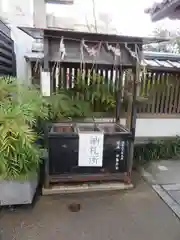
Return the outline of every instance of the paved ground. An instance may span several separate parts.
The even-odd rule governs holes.
[[[158,184],[162,185],[169,184],[180,184],[180,160],[163,160],[161,161],[157,161],[153,162],[145,169],[147,173],[149,173],[150,174],[152,179],[149,179],[152,184]]]
[[[41,197],[33,209],[19,209],[14,212],[6,211],[2,212],[0,223],[2,230],[2,240],[72,240],[70,239],[79,240],[115,240],[119,239],[128,240],[179,240],[180,234],[180,221],[174,216],[172,211],[167,206],[156,194],[149,185],[143,181],[139,181],[135,189],[122,193],[113,192],[103,193],[93,193],[64,196],[57,195],[53,196]],[[70,212],[67,207],[71,202],[77,202],[81,204],[81,208],[80,212],[74,213]]]
[[[180,161],[178,160],[173,161],[171,160],[165,160],[163,161],[157,161],[152,163],[146,168],[145,169],[143,173],[145,178],[152,186],[152,187],[159,195],[172,210],[180,219],[180,166]]]

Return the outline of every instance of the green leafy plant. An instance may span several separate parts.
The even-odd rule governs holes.
[[[29,177],[37,172],[40,161],[40,149],[35,143],[38,137],[37,133],[32,129],[37,122],[37,118],[47,118],[48,114],[48,102],[43,98],[39,92],[32,87],[29,87],[18,83],[18,80],[13,78],[0,78],[0,89],[1,93],[0,106],[0,179],[18,179],[25,178]]]
[[[152,141],[151,143],[145,144],[140,144],[135,146],[134,153],[134,160],[135,164],[144,164],[153,161],[157,160],[176,159],[180,157],[180,137],[177,136],[176,138],[172,139],[165,140],[159,141]]]
[[[23,117],[22,111],[20,107],[16,105],[16,106],[10,102],[0,104],[0,165],[0,178],[7,179],[15,179],[25,177],[23,178],[29,177],[33,172],[33,174],[37,171],[40,159],[40,152],[38,148],[34,143],[37,138],[36,134],[28,125]]]
[[[23,110],[24,108],[24,114],[27,118],[27,121],[30,115],[34,116],[34,122],[36,122],[38,118],[45,119],[49,118],[48,117],[48,102],[46,98],[42,96],[40,92],[35,88],[32,86],[29,87],[24,85],[21,85],[18,90],[18,93],[20,97],[19,101]]]
[[[61,90],[60,92],[56,93],[49,97],[49,115],[51,120],[55,120],[55,121],[59,120],[64,119],[64,118],[69,119],[77,117],[86,117],[90,115],[91,111],[90,106],[88,102],[83,100],[74,99],[70,92]]]
[[[17,86],[17,84],[14,78],[10,77],[5,77],[1,76],[0,79],[0,102],[5,101],[3,100],[7,100],[7,97],[9,100],[12,96],[12,94],[10,94],[16,92]]]
[[[75,86],[70,90],[71,93],[74,97],[74,99],[84,99],[84,100],[89,102],[94,112],[103,112],[110,111],[114,110],[115,106],[115,99],[116,89],[114,89],[106,82],[104,77],[99,75],[100,74],[92,74],[88,76],[84,77],[83,78],[83,74],[79,73],[75,82]],[[115,83],[113,86],[115,87]]]
[[[19,105],[20,108],[23,113],[23,116],[27,122],[31,125],[36,124],[36,122],[38,118],[47,119],[48,117],[48,103],[47,99],[43,97],[39,91],[33,86],[28,86],[24,84],[19,84],[17,79],[16,78],[8,77],[0,77],[0,102],[5,102],[10,101],[11,103]]]

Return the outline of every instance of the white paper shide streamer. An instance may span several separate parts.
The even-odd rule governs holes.
[[[86,41],[82,40],[82,44],[86,51],[88,52],[89,56],[96,57],[98,53],[98,49],[95,49],[95,47],[90,48],[90,46],[89,48],[87,44],[85,44],[85,42]]]
[[[50,96],[50,72],[48,72],[42,71],[41,74],[41,91],[43,96]]]
[[[108,50],[109,51],[113,52],[115,56],[119,56],[120,57],[121,56],[121,52],[119,48],[113,46],[107,43],[106,45]]]
[[[64,58],[66,55],[66,51],[64,42],[64,38],[62,37],[61,36],[60,47],[59,48],[61,60],[64,60]]]

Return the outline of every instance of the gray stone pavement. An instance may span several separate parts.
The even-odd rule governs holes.
[[[45,196],[40,198],[33,209],[18,209],[12,212],[6,210],[1,213],[0,226],[2,230],[2,240],[60,240],[68,240],[72,239],[77,240],[115,240],[119,239],[126,240],[180,240],[180,221],[167,206],[158,196],[149,185],[142,180],[138,180],[135,189],[124,192],[88,193],[84,194],[64,195]],[[73,213],[68,210],[68,204],[73,202],[80,203],[81,207],[80,212]]]
[[[152,163],[147,167],[142,170],[142,174],[147,181],[152,185],[152,187],[164,201],[180,219],[180,161],[178,160],[173,160],[175,161],[169,160],[165,160],[163,161],[157,161]]]
[[[153,183],[162,185],[171,184],[180,184],[180,160],[163,160],[161,161],[157,161],[153,162],[147,167],[145,169],[146,174],[149,174],[149,182],[153,184],[155,184]]]

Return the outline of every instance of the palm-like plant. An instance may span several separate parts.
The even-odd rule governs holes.
[[[35,123],[38,117],[41,118],[48,118],[48,103],[47,101],[35,87],[22,84],[18,84],[18,83],[17,79],[13,78],[6,77],[0,77],[0,102],[10,101],[11,103],[19,105],[21,110],[22,110],[24,117],[30,125]]]
[[[40,149],[34,144],[37,138],[37,134],[32,129],[33,125],[36,124],[38,117],[45,118],[48,116],[47,105],[46,101],[41,95],[38,91],[31,87],[19,85],[16,79],[10,78],[0,78],[0,90],[1,94],[0,103],[0,177],[4,179],[14,179],[28,177],[33,173],[37,171],[40,159]]]
[[[14,93],[16,91],[17,87],[17,83],[14,78],[10,77],[5,77],[1,76],[0,79],[0,102],[5,101],[3,100],[7,100],[7,98],[10,99],[12,95],[9,93]]]
[[[53,94],[50,98],[49,96],[49,111],[50,119],[53,120],[60,120],[64,118],[69,119],[73,118],[74,117],[85,117],[90,116],[91,112],[90,104],[87,102],[83,100],[79,100],[75,98],[74,99],[71,93],[71,92],[61,90],[57,93]]]
[[[30,173],[35,173],[38,168],[39,160],[39,150],[34,143],[37,137],[37,136],[24,120],[20,106],[16,105],[16,106],[10,102],[0,104],[0,154],[1,152],[0,159],[0,177],[4,179],[15,179],[21,177],[29,177]]]
[[[83,75],[79,73],[76,80],[75,85],[70,92],[71,92],[75,99],[79,94],[82,99],[83,99],[89,102],[89,103],[95,112],[104,112],[113,110],[115,107],[115,97],[117,89],[117,88],[114,83],[113,87],[111,86],[106,82],[104,77],[99,75],[100,74],[93,74],[89,76],[83,77]]]
[[[20,85],[18,88],[17,97],[17,102],[19,99],[19,103],[21,106],[23,111],[24,108],[24,113],[28,121],[28,116],[34,116],[34,120],[35,122],[37,118],[47,119],[48,117],[48,103],[47,99],[43,97],[39,91],[34,87],[32,86]],[[21,97],[18,98],[18,95],[19,96]]]

